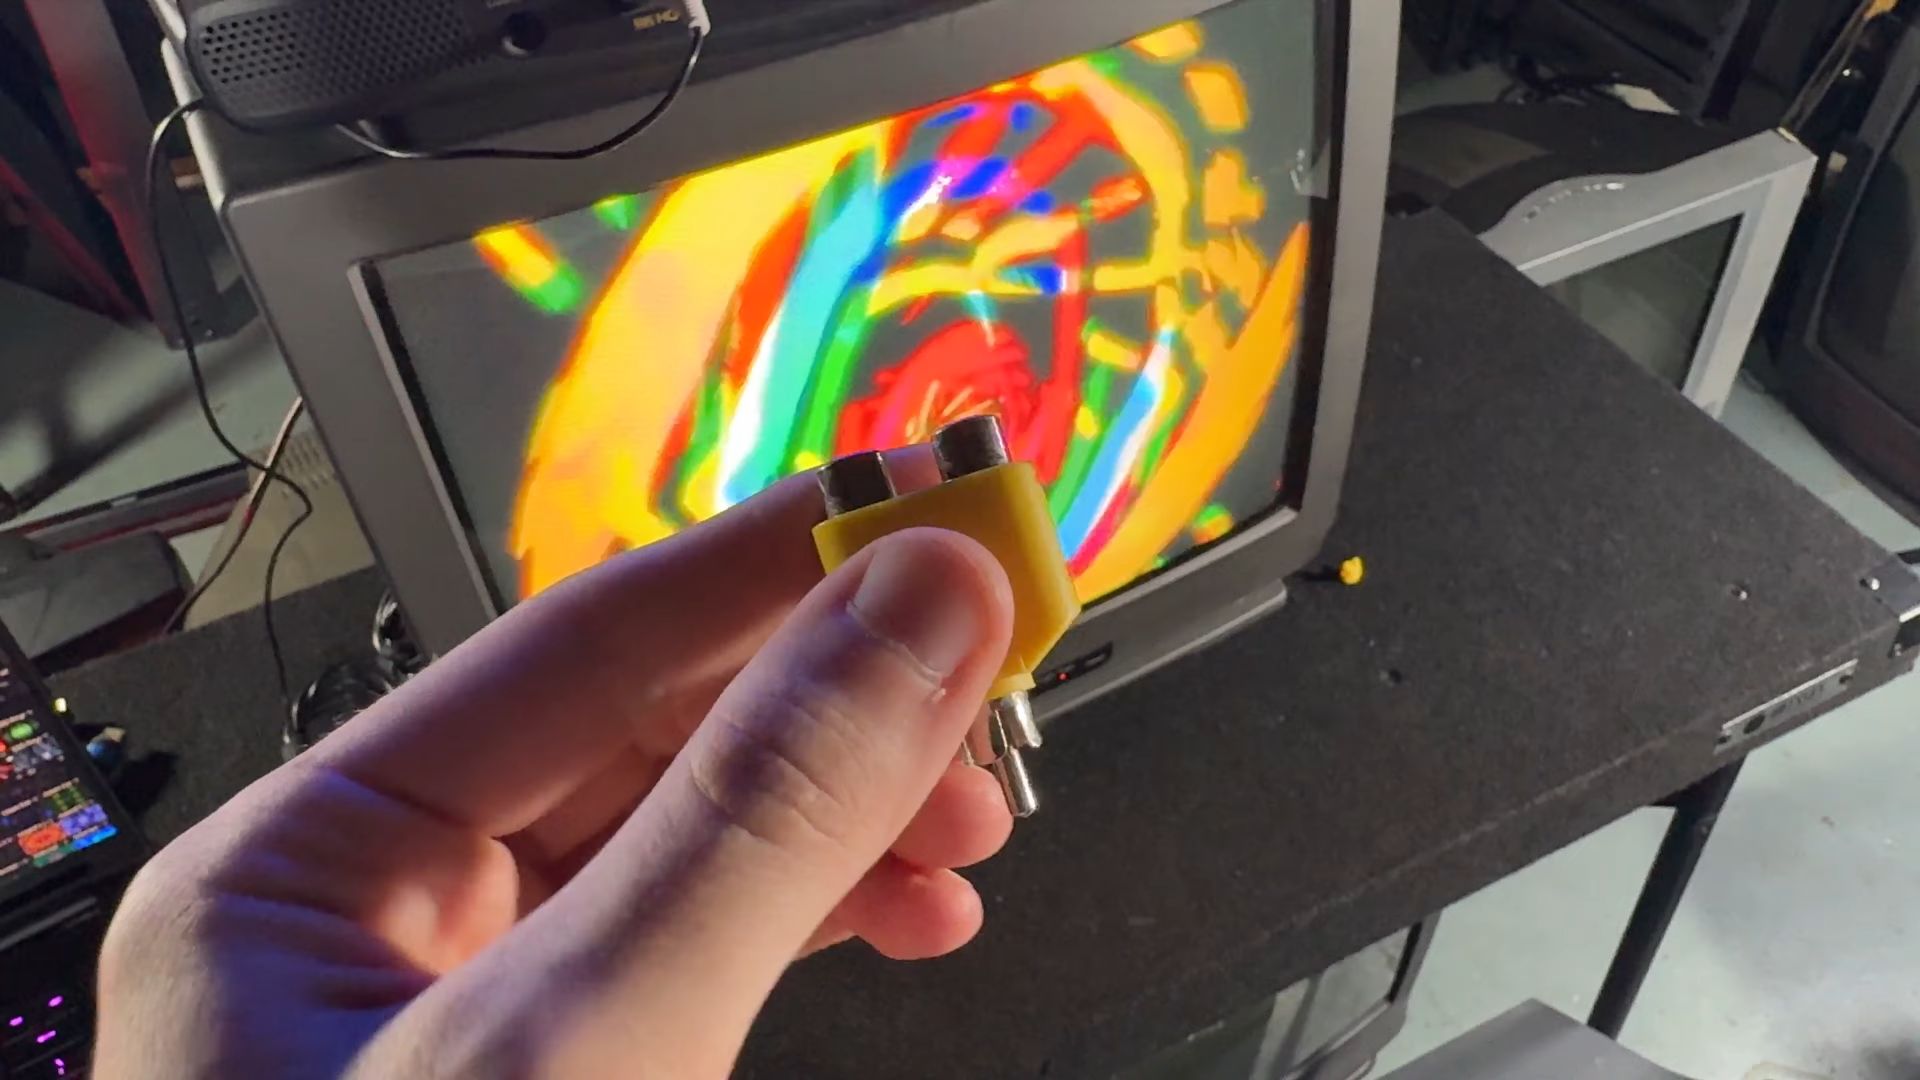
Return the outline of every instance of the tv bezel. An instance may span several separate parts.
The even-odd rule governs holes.
[[[331,160],[328,136],[264,139],[239,133],[214,116],[195,113],[187,124],[218,214],[337,468],[357,516],[424,648],[441,655],[500,614],[400,364],[382,334],[368,264],[392,255],[462,240],[501,221],[536,220],[578,209],[614,191],[637,191],[708,168],[974,90],[1243,0],[1104,0],[1096,6],[1027,0],[984,0],[970,7],[694,85],[644,138],[585,162]],[[1301,340],[1298,371],[1304,461],[1294,502],[1090,607],[1053,654],[1059,661],[1102,654],[1106,660],[1039,699],[1043,716],[1059,712],[1225,635],[1285,601],[1285,578],[1317,556],[1335,514],[1347,457],[1372,309],[1396,71],[1399,0],[1312,0],[1329,94],[1323,106],[1331,232],[1317,231],[1308,304],[1326,314]],[[630,104],[542,125],[488,142],[560,147],[591,142],[632,112]],[[192,92],[176,50],[168,59],[178,92]]]
[[[1688,364],[1682,394],[1717,419],[1728,402],[1773,285],[1816,166],[1816,157],[1790,135],[1770,129],[1653,173],[1579,176],[1553,182],[1525,196],[1479,239],[1543,288],[1730,222],[1736,229]]]

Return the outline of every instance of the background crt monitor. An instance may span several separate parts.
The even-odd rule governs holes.
[[[1296,419],[1295,359],[1310,315],[1308,271],[1323,90],[1314,0],[1243,0],[1161,30],[979,91],[538,222],[499,225],[464,241],[378,260],[368,273],[397,359],[495,601],[502,608],[612,554],[658,540],[740,501],[781,477],[847,453],[923,440],[941,424],[982,410],[1001,415],[1018,456],[1038,466],[1083,600],[1107,596],[1298,497],[1285,487]]]

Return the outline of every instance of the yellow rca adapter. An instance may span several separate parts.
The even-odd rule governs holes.
[[[983,416],[959,421],[940,430],[931,442],[944,482],[917,492],[897,494],[881,454],[869,452],[837,459],[817,473],[829,517],[812,532],[823,566],[830,572],[880,537],[915,527],[933,527],[963,533],[981,544],[1000,562],[1011,584],[1015,607],[1008,655],[989,693],[985,718],[970,732],[965,748],[969,759],[994,773],[1015,816],[1030,816],[1038,802],[1021,752],[1040,748],[1042,740],[1028,693],[1035,685],[1033,672],[1078,616],[1080,607],[1041,485],[1031,465],[1012,461],[997,417]]]

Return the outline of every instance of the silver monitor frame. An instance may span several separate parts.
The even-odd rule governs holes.
[[[1813,174],[1815,156],[1785,132],[1766,131],[1653,173],[1585,176],[1554,182],[1521,199],[1497,225],[1480,235],[1487,246],[1544,287],[1721,223],[1737,220],[1737,232],[1693,356],[1682,393],[1712,416],[1719,417],[1735,384]]]
[[[425,649],[441,655],[499,614],[398,356],[374,329],[380,317],[368,264],[387,255],[462,240],[500,221],[537,219],[577,209],[615,190],[638,190],[728,161],[964,92],[1194,16],[1236,0],[1103,0],[1095,6],[1043,0],[982,0],[960,10],[695,84],[645,138],[582,163],[364,160],[326,131],[256,139],[203,112],[191,115],[187,126],[215,208],[346,486],[357,516]],[[1288,501],[1231,535],[1091,606],[1053,654],[1086,670],[1036,702],[1043,715],[1053,715],[1223,636],[1285,602],[1285,577],[1317,557],[1338,505],[1371,320],[1397,65],[1398,0],[1311,0],[1317,13],[1318,54],[1328,73],[1325,231],[1317,231],[1308,295],[1315,314],[1301,343],[1301,451],[1289,466]],[[493,140],[523,147],[588,144],[633,112],[630,105],[546,124]],[[176,46],[168,48],[168,67],[182,101],[196,93]]]

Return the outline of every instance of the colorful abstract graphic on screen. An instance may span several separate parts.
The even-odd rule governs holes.
[[[1211,56],[1201,25],[1189,22],[941,104],[595,206],[599,227],[632,234],[615,272],[595,291],[533,225],[507,225],[476,237],[478,251],[527,305],[582,321],[566,362],[549,386],[527,447],[509,543],[527,596],[618,551],[657,541],[747,498],[782,477],[854,451],[921,441],[950,420],[989,411],[1002,417],[1017,456],[1036,465],[1084,600],[1117,591],[1180,552],[1226,535],[1238,524],[1213,495],[1263,421],[1295,346],[1308,262],[1307,226],[1268,213],[1277,186],[1290,195],[1288,165],[1251,166],[1241,141],[1257,119],[1239,67]]]

